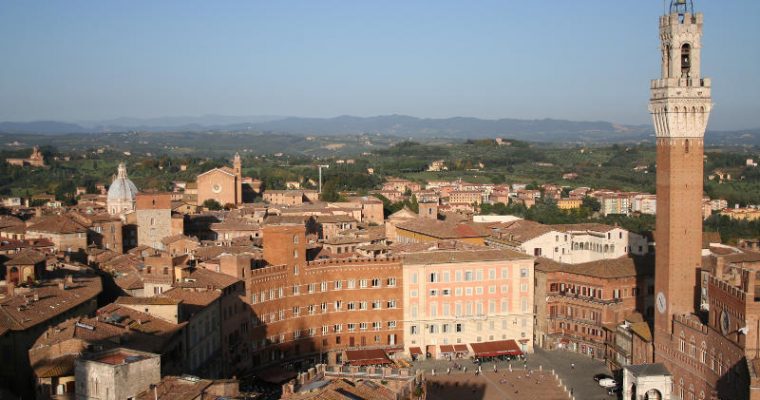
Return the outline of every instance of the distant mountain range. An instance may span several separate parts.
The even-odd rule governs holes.
[[[197,132],[220,131],[270,133],[276,134],[281,133],[310,136],[372,134],[390,135],[415,139],[434,138],[469,139],[492,137],[501,137],[540,142],[588,143],[593,142],[606,143],[652,141],[653,131],[650,125],[624,125],[601,121],[576,121],[549,119],[534,120],[508,119],[493,120],[465,117],[439,119],[394,115],[367,117],[341,116],[332,118],[313,118],[270,116],[231,116],[207,115],[198,117],[173,117],[146,119],[122,118],[104,121],[90,121],[75,123],[52,121],[14,122],[0,122],[0,132],[15,134],[52,134],[120,132],[131,131],[154,132]],[[760,145],[760,128],[740,131],[713,131],[706,136],[709,144],[750,145]]]

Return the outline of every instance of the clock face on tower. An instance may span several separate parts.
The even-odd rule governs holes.
[[[722,310],[720,317],[720,328],[723,334],[725,335],[729,332],[730,326],[730,317],[728,313],[724,310]]]
[[[665,312],[667,307],[666,298],[663,292],[659,292],[656,298],[656,302],[657,310],[662,314],[666,313]]]

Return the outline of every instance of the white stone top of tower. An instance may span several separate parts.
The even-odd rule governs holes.
[[[701,76],[701,59],[703,23],[704,19],[702,13],[694,13],[692,0],[672,0],[669,13],[660,17],[659,24],[661,47],[661,77],[652,81],[650,86],[651,94],[649,109],[652,115],[657,138],[703,138],[712,106],[711,95],[711,80]]]

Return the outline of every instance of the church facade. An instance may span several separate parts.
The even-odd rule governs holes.
[[[242,168],[240,155],[236,153],[233,159],[233,168],[227,167],[215,168],[197,176],[197,205],[201,206],[208,200],[214,200],[223,206],[229,204],[237,206],[243,203],[242,188]]]

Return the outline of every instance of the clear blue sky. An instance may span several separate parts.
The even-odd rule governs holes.
[[[18,1],[0,0],[0,120],[21,121],[45,119],[72,121],[132,117],[193,116],[208,114],[237,115],[285,115],[327,117],[345,114],[363,116],[397,113],[423,117],[471,116],[489,118],[557,118],[650,124],[647,108],[649,80],[659,75],[657,16],[663,13],[663,0],[505,0],[481,1],[441,0],[325,1],[321,0],[221,1]],[[695,0],[697,9],[706,15],[702,74],[713,78],[715,107],[710,127],[720,129],[760,127],[760,2],[754,0]]]

